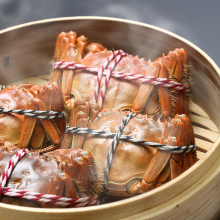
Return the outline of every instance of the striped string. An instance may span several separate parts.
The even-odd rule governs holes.
[[[104,100],[105,95],[107,87],[111,74],[113,70],[121,59],[122,57],[128,55],[122,51],[118,50],[120,51],[115,51],[112,55],[113,58],[111,58],[111,55],[109,60],[108,58],[105,64],[105,68],[107,67],[111,60],[115,57],[116,57],[112,63],[110,65],[106,73],[105,81],[103,86],[101,90],[101,98],[99,104],[100,109],[99,110],[101,111]],[[103,74],[104,70],[102,73]]]
[[[56,205],[67,206],[76,207],[80,207],[99,204],[99,200],[97,195],[93,196],[94,197],[74,198],[70,198],[53,195],[49,194],[45,194],[27,191],[23,190],[19,190],[5,187],[6,184],[14,168],[20,159],[24,156],[29,152],[27,149],[22,149],[17,152],[11,159],[6,166],[0,178],[0,196],[4,195],[12,197],[28,199],[29,200],[33,200],[47,203],[51,203]]]
[[[97,103],[99,89],[104,70],[106,69],[109,64],[117,55],[122,54],[126,55],[127,54],[122,51],[123,50],[118,50],[114,52],[106,59],[105,63],[101,66],[101,67],[98,72],[97,81],[96,87],[94,93],[94,102]],[[109,75],[109,71],[107,71],[107,77],[110,77],[111,73],[111,71]],[[107,85],[105,81],[104,87],[108,86]],[[104,97],[101,97],[101,105],[103,101],[102,98]],[[100,106],[100,110],[101,108],[103,106]],[[115,66],[117,64],[116,62]],[[117,60],[116,61],[117,63]]]
[[[4,89],[6,86],[4,85],[0,85],[0,91]]]
[[[7,181],[11,174],[14,168],[17,163],[22,157],[28,153],[28,150],[26,149],[21,149],[23,150],[19,150],[12,158],[8,163],[5,168],[0,178],[0,197],[1,195],[3,190],[5,186]]]
[[[95,205],[99,203],[99,200],[97,195],[92,197],[74,198],[70,198],[58,196],[50,194],[44,194],[33,192],[28,191],[20,190],[9,188],[4,188],[4,190],[2,193],[2,194],[7,196],[20,198],[42,202],[51,203],[55,205],[67,206],[76,207],[82,207],[91,205]]]
[[[35,110],[37,111],[31,110],[16,110],[0,108],[0,113],[17,113],[15,114],[23,115],[31,117],[35,117],[37,118],[51,120],[55,118],[61,118],[65,116],[65,112],[51,111],[45,111]]]
[[[166,78],[161,78],[150,76],[141,75],[137,74],[121,72],[113,71],[111,72],[111,76],[115,78],[119,78],[129,80],[138,81],[142,83],[148,83],[154,85],[161,86],[174,89],[180,91],[186,92],[190,92],[190,87],[185,85]],[[53,65],[53,69],[70,69],[75,70],[79,69],[88,71],[98,74],[100,68],[93,68],[89,67],[79,64],[72,62],[54,62]],[[109,70],[105,69],[103,72],[103,75],[107,75]]]
[[[145,141],[137,139],[127,135],[121,134],[120,139],[120,140],[127,141],[137,144],[141,144],[148,145],[148,146],[156,148],[160,150],[168,152],[181,153],[187,153],[193,151],[197,149],[197,145],[195,144],[187,146],[175,146],[165,145],[154,142]],[[86,134],[95,135],[107,138],[114,138],[116,135],[116,133],[113,133],[105,131],[100,130],[96,130],[89,128],[75,127],[71,127],[67,126],[66,128],[66,132],[69,132],[81,134]]]
[[[118,131],[114,137],[114,138],[111,144],[107,157],[103,171],[103,182],[104,184],[108,182],[108,177],[110,168],[114,155],[115,151],[121,136],[124,128],[128,122],[131,118],[136,116],[138,114],[134,113],[131,113],[126,116],[125,117],[121,123],[119,127]]]

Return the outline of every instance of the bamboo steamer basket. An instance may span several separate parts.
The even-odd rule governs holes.
[[[192,98],[190,105],[190,117],[193,123],[196,140],[198,147],[198,153],[199,161],[192,167],[177,178],[162,186],[149,192],[119,201],[92,207],[49,209],[34,208],[22,207],[0,203],[0,219],[5,219],[10,220],[19,218],[29,220],[44,219],[48,220],[87,219],[122,219],[126,220],[133,219],[208,219],[220,219],[220,136],[219,132],[220,128],[220,70],[210,57],[197,47],[188,41],[172,33],[156,27],[142,23],[119,19],[99,17],[71,17],[46,20],[28,23],[0,31],[0,84],[11,85],[18,85],[21,83],[27,83],[46,84],[49,80],[51,68],[51,62],[53,55],[55,45],[56,37],[61,31],[76,31],[79,35],[84,34],[89,40],[89,42],[98,42],[111,49],[121,49],[131,54],[153,60],[165,53],[176,48],[185,48],[188,54],[190,62],[190,70],[194,84],[191,88]]]

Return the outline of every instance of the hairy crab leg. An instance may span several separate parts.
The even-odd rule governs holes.
[[[180,82],[187,85],[189,84],[189,80],[188,63],[188,57],[186,51],[182,48],[178,49],[175,49],[178,55],[178,59],[182,61],[178,61],[181,63],[181,67],[183,74],[181,78],[180,79],[181,74],[179,74],[179,71],[175,71],[174,76],[174,81],[176,78],[177,82],[181,81]],[[183,106],[182,108],[182,112],[180,112],[178,113],[174,108],[174,114],[180,114],[185,113],[183,114],[188,114],[188,101],[189,97],[188,93],[184,93],[181,91],[176,92],[174,93],[174,97],[176,94],[177,98],[175,98],[175,100],[177,102],[176,106]],[[182,103],[178,105],[178,100],[181,100]]]
[[[84,155],[80,153],[81,156],[73,158],[72,156],[68,161],[64,163],[63,168],[64,166],[64,172],[68,174],[74,182],[75,182],[78,189],[85,193],[85,191],[87,192],[89,191],[90,181],[90,170],[89,163],[92,164],[92,162],[89,154],[85,155],[87,156],[87,158],[83,156]]]
[[[56,178],[51,177],[50,185],[48,190],[47,194],[57,195],[58,196],[62,196],[64,187],[65,185],[65,177],[62,176],[62,172],[61,175],[57,174]],[[45,203],[44,206],[44,208],[52,208],[50,207],[57,208],[58,206],[59,205],[48,204],[50,203]]]
[[[168,116],[173,116],[173,109],[172,109],[174,104],[170,93],[167,88],[160,86],[158,86],[158,95],[160,107],[159,110],[159,114],[158,112],[160,118],[164,118],[166,121]],[[177,56],[175,51],[169,51],[168,55],[167,56],[163,55],[163,56],[156,59],[156,61],[160,62],[162,67],[161,70],[159,77],[162,78],[166,78],[171,79],[173,75],[176,66],[177,60]]]
[[[64,108],[64,101],[61,89],[59,84],[55,82],[54,82],[50,84],[52,86],[53,94],[52,98],[51,109],[59,112],[63,112],[62,111]],[[52,120],[55,125],[56,125],[60,133],[61,139],[64,137],[65,130],[66,128],[66,124],[65,117],[61,117],[63,118],[57,118]]]
[[[77,42],[76,47],[77,45],[77,50],[78,50],[76,62],[79,63],[81,60],[83,56],[83,54],[85,50],[87,43],[88,39],[84,36],[83,35],[81,36],[76,39]]]
[[[155,86],[150,84],[144,83],[142,83],[138,91],[138,93],[135,99],[134,103],[132,107],[132,110],[137,113],[141,113],[143,110],[147,102],[151,96],[153,90]],[[145,75],[150,76],[158,77],[160,70],[160,65],[158,62],[154,62],[148,61],[150,62],[149,66],[146,71]]]
[[[134,194],[147,191],[154,188],[155,186],[155,181],[158,182],[164,181],[168,178],[169,170],[167,166],[167,164],[169,160],[172,153],[159,150],[157,150],[157,151],[150,163],[142,180],[142,182],[136,182],[134,183],[135,187],[131,186],[128,190],[129,193]],[[181,129],[182,127],[180,123],[167,122],[164,129],[162,137],[160,143],[162,144],[166,144],[174,146],[179,144],[178,139],[180,138],[182,130]],[[136,191],[131,191],[134,189]],[[174,138],[171,137],[176,137]]]
[[[40,119],[37,119],[36,123],[31,139],[30,143],[30,147],[34,149],[39,149],[41,146],[43,142],[45,135],[44,129],[42,123],[41,125]],[[52,87],[51,85],[45,86],[44,84],[43,88],[41,87],[40,86],[38,90],[37,88],[36,98],[40,99],[41,100],[45,103],[47,110],[49,111],[51,110],[52,94]]]
[[[162,115],[165,120],[166,120],[169,115],[170,117],[171,111],[171,104],[170,95],[168,89],[164,87],[160,86],[158,86],[158,93],[160,109]],[[161,69],[160,71],[159,78],[168,78],[168,73],[164,65],[161,65]]]
[[[179,49],[175,49],[175,51],[177,54],[177,64],[172,77],[174,81],[178,82],[182,82],[183,78],[184,66],[183,67],[184,53]],[[184,96],[187,96],[181,91],[175,91],[173,92],[174,100],[174,115],[178,114],[182,114],[187,112],[184,112],[184,104],[187,104],[187,101],[184,100]]]
[[[76,198],[78,197],[76,187],[74,182],[71,177],[67,174],[65,172],[65,197],[72,198]]]
[[[57,61],[59,60],[63,50],[65,46],[68,41],[67,37],[67,33],[63,32],[61,32],[57,37],[55,48],[54,55],[54,60]]]
[[[70,122],[69,126],[71,127],[75,127],[76,125],[76,121],[77,121],[79,116],[76,114],[81,111],[84,112],[85,112],[86,106],[86,101],[84,99],[80,98],[78,99],[74,102],[74,103],[73,107],[71,111],[70,118]],[[69,148],[72,141],[73,136],[74,135],[70,133],[66,133],[61,144],[61,149],[67,149]]]
[[[65,102],[70,99],[70,96],[72,83],[74,71],[72,70],[63,70],[62,82],[62,86],[61,86],[64,98],[64,102]],[[67,45],[67,47],[65,59],[66,62],[76,62],[76,58],[77,54],[76,45],[75,45],[71,43]]]
[[[77,113],[76,127],[79,127],[86,128],[88,124],[89,119],[87,114],[84,112],[81,111]],[[73,149],[82,148],[83,143],[85,134],[74,134],[73,137],[72,142],[72,146],[71,148]]]
[[[98,104],[96,103],[94,103],[90,105],[89,118],[90,122],[93,123],[93,122],[97,116],[99,112],[99,108],[100,108]]]
[[[170,170],[171,168],[170,178],[173,179],[180,175],[183,171],[183,159],[185,154],[180,154],[174,153],[171,155],[170,164]],[[176,121],[181,124],[182,128],[181,131],[181,135],[179,141],[179,146],[187,146],[189,143],[189,138],[186,125],[185,125],[184,121],[179,118],[175,117],[175,120],[173,118],[172,121],[175,121]]]
[[[52,122],[48,120],[44,119],[40,119],[42,124],[46,131],[48,135],[51,139],[54,144],[56,145],[60,144],[60,138],[58,133]],[[40,100],[39,101],[39,110],[43,111],[47,111],[45,104]]]
[[[66,33],[62,32],[62,33],[58,35],[55,48],[54,59],[56,61],[65,61],[66,47],[68,43],[69,40],[68,33]],[[63,71],[59,69],[55,69],[52,76],[50,80],[50,82],[58,82],[60,76],[62,72]]]
[[[188,136],[188,143],[185,143],[189,145],[195,143],[194,136],[193,132],[192,125],[187,115],[176,115],[175,118],[180,118],[180,120],[182,120],[185,125],[185,129]],[[190,168],[197,160],[196,152],[194,151],[192,152],[191,152],[183,154],[183,171],[184,171]]]
[[[82,156],[83,157],[79,157],[75,158],[76,161],[81,164],[82,168],[82,173],[80,179],[79,185],[78,186],[82,187],[82,191],[83,195],[85,193],[87,194],[89,190],[90,181],[90,177],[89,173],[90,175],[89,167],[85,158]]]
[[[157,178],[165,166],[168,161],[169,161],[171,154],[170,152],[166,152],[158,150],[154,156],[149,166],[141,183],[140,189],[142,190],[140,191],[147,191],[152,188],[154,188],[154,182]],[[164,133],[162,137],[161,143],[164,144],[174,145],[178,143],[177,142],[175,139],[175,141],[169,136],[180,137],[181,130],[181,126],[178,124],[173,125],[173,124],[168,122],[166,128],[164,129]]]
[[[19,143],[19,147],[22,148],[27,148],[31,138],[31,136],[33,132],[36,122],[36,118],[27,116],[25,116],[24,119],[22,127],[20,139]],[[30,104],[29,101],[26,106],[25,110],[38,110],[38,98],[37,100],[36,98],[32,100]]]
[[[91,175],[89,176],[93,176],[96,177],[95,166],[94,159],[91,153],[87,150],[86,151],[82,151],[80,152],[82,156],[83,155],[86,160],[88,164]]]

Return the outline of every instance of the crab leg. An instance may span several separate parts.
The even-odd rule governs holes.
[[[62,82],[62,90],[64,98],[64,102],[65,102],[70,99],[70,96],[72,83],[74,71],[72,70],[65,70],[63,71]],[[72,44],[68,44],[67,47],[65,59],[66,62],[76,62],[76,58],[77,52],[76,47],[75,45],[71,43]]]
[[[48,120],[44,119],[40,119],[47,133],[51,139],[54,144],[57,145],[60,143],[60,139],[59,135],[52,122]],[[39,101],[39,110],[43,111],[47,111],[45,104],[40,100]]]
[[[187,145],[193,144],[195,143],[193,129],[192,130],[192,125],[187,115],[176,115],[175,118],[180,118],[180,119],[185,125],[185,132],[188,133],[184,136],[188,136],[188,139],[184,138],[185,142],[187,140],[189,141],[183,144],[189,144]],[[194,152],[191,152],[183,154],[183,171],[184,171],[191,167],[197,160],[196,151],[192,151]]]
[[[80,153],[83,155],[86,160],[88,164],[91,175],[92,176],[96,177],[95,166],[94,159],[91,153],[87,150],[88,151],[81,151]]]
[[[86,101],[84,99],[80,98],[78,99],[74,102],[74,105],[71,111],[70,118],[70,122],[69,126],[71,127],[75,127],[76,126],[76,122],[78,119],[79,115],[76,114],[81,111],[84,112],[85,112],[86,106]],[[64,137],[61,145],[61,149],[68,149],[72,141],[73,136],[74,135],[70,133],[66,133]]]
[[[68,174],[76,183],[77,187],[81,187],[85,192],[85,189],[88,193],[90,182],[90,173],[89,166],[85,157],[83,156],[80,157],[76,157],[76,158],[71,157],[71,158],[68,162],[64,164],[64,172]],[[91,163],[91,158],[90,161]]]
[[[83,157],[79,157],[75,158],[76,161],[82,165],[82,174],[80,178],[80,185],[82,188],[84,192],[85,189],[87,193],[89,189],[89,184],[90,186],[89,181],[90,183],[89,178],[90,180],[89,176],[90,178],[89,173],[90,173],[88,164],[87,163],[85,158]]]
[[[63,32],[62,33],[58,35],[55,48],[54,59],[56,61],[66,61],[64,60],[65,58],[66,50],[66,46],[68,43],[69,37],[68,39],[68,34]],[[58,69],[57,69],[53,72],[52,79],[51,77],[50,82],[57,82],[62,72],[62,70]]]
[[[89,114],[89,119],[91,123],[94,121],[97,116],[99,112],[99,105],[97,103],[93,103],[92,105],[91,103]]]
[[[167,88],[160,86],[158,86],[158,93],[160,109],[162,116],[166,119],[171,113],[171,104],[169,92]],[[168,78],[168,74],[166,69],[164,65],[161,65],[161,69],[160,71],[159,78]]]
[[[171,154],[170,152],[166,152],[159,150],[158,150],[154,156],[145,174],[140,187],[141,192],[147,191],[150,189],[154,188],[154,182],[162,171],[166,165],[170,158]],[[163,144],[176,145],[180,136],[181,132],[181,125],[178,123],[174,124],[168,122],[165,127],[163,137],[162,135],[161,143]],[[161,173],[166,177],[163,176],[159,177],[167,180],[167,176],[166,176],[167,172]],[[171,136],[175,137],[175,139],[171,138]]]
[[[31,136],[33,132],[35,126],[36,120],[36,118],[27,116],[25,116],[24,121],[22,127],[20,139],[19,143],[19,147],[22,148],[27,148],[31,138]],[[38,110],[38,99],[34,99],[30,102],[32,103],[27,103],[25,110]]]
[[[69,175],[65,173],[65,197],[72,198],[74,198],[78,197],[77,194],[77,192],[75,184],[72,179]]]
[[[132,105],[132,110],[136,112],[137,113],[141,113],[143,110],[147,102],[151,96],[152,92],[154,88],[154,85],[149,84],[145,83],[142,83],[138,91],[138,93],[134,102],[133,107]],[[150,76],[158,77],[160,70],[160,65],[158,62],[154,62],[148,61],[150,62],[149,66],[146,71],[145,75]]]
[[[86,113],[85,113],[81,111],[78,113],[77,114],[76,127],[79,127],[86,128],[88,124],[89,119]],[[84,136],[86,135],[80,134],[75,134],[74,136],[73,134],[72,146],[71,148],[73,149],[82,148],[83,143],[84,139]]]
[[[59,60],[64,48],[65,48],[66,44],[67,44],[68,40],[67,36],[68,34],[64,32],[61,32],[57,37],[56,43],[55,47],[54,58],[55,61]]]
[[[183,48],[179,49],[175,49],[175,52],[177,52],[178,61],[177,62],[177,66],[175,69],[173,77],[175,81],[180,82],[181,82],[184,84],[189,84],[188,62],[188,58],[186,52]],[[188,94],[184,93],[181,91],[178,91],[174,92],[175,101],[174,102],[174,114],[187,114],[188,112]]]
[[[45,135],[44,129],[42,123],[41,125],[40,119],[37,119],[36,123],[31,139],[30,144],[31,148],[38,149],[39,149],[43,142]],[[40,99],[41,100],[45,103],[47,110],[49,111],[51,110],[52,94],[52,86],[50,85],[46,86],[44,85],[42,89],[42,87],[38,89],[37,90],[36,98]]]
[[[58,196],[62,196],[64,187],[65,185],[65,177],[61,176],[62,175],[57,174],[56,178],[51,177],[51,180],[49,188],[47,194],[57,195]],[[50,203],[45,203],[44,206],[44,208],[51,208],[49,207],[57,208],[58,206],[59,205],[48,204]]]
[[[76,44],[78,52],[77,54],[77,58],[76,62],[79,63],[81,60],[83,56],[84,51],[86,47],[88,39],[84,36],[83,35],[77,38],[77,46]]]
[[[58,83],[55,82],[51,84],[52,86],[53,93],[51,107],[54,111],[62,112],[62,111],[64,108],[64,102],[62,92],[60,87]],[[65,117],[61,117],[63,118],[57,118],[51,121],[53,121],[53,122],[57,127],[60,133],[61,138],[63,138],[65,131],[66,126]]]

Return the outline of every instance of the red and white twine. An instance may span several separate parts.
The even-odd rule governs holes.
[[[17,152],[11,159],[6,166],[0,178],[0,196],[4,195],[12,197],[21,198],[43,202],[50,203],[57,205],[64,206],[78,207],[82,207],[91,205],[95,205],[99,203],[99,200],[97,195],[93,196],[94,197],[74,198],[70,198],[53,195],[49,194],[45,194],[27,191],[23,190],[19,190],[5,187],[6,184],[15,166],[22,157],[26,155],[29,151],[26,149],[22,149]]]
[[[21,158],[22,157],[27,154],[28,150],[24,149],[23,149],[19,151],[11,158],[11,159],[6,166],[0,178],[0,197],[5,186],[7,181],[11,174],[14,168],[17,163]]]
[[[113,70],[119,61],[122,57],[127,55],[129,55],[121,50],[117,50],[110,56],[102,66],[101,68],[93,68],[72,62],[54,62],[53,65],[53,69],[66,69],[77,70],[79,69],[89,71],[93,73],[98,74],[96,88],[94,94],[94,101],[97,102],[97,97],[102,76],[105,75],[107,79],[106,80],[105,85],[102,89],[106,88],[110,76],[117,78],[129,80],[138,81],[142,83],[149,83],[157,86],[161,86],[174,89],[180,91],[186,92],[190,92],[190,87],[185,85],[166,78],[162,78],[150,76],[141,75],[137,74],[123,72],[113,71]],[[114,61],[109,69],[106,69],[109,64],[112,60],[112,59],[116,57],[115,61]],[[105,91],[101,93],[105,94]]]
[[[118,63],[122,57],[127,55],[127,53],[125,53],[121,50],[117,50],[108,58],[104,64],[100,69],[100,76],[98,72],[96,89],[94,93],[94,100],[97,104],[97,97],[101,80],[103,73],[106,68],[110,63],[113,59],[115,59],[114,60],[109,67],[106,73],[106,76],[104,84],[101,90],[101,98],[99,103],[100,109],[101,112],[102,104],[103,104],[106,91],[109,80],[112,72],[115,67]]]

